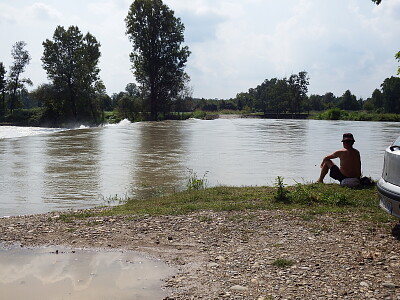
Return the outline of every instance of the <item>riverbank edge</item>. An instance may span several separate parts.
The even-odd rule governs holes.
[[[317,214],[306,208],[280,209],[250,209],[222,211],[200,210],[181,215],[115,214],[112,208],[94,208],[94,209],[4,218],[0,219],[1,244],[8,245],[19,243],[23,247],[37,247],[50,245],[77,248],[114,249],[140,252],[159,258],[176,268],[177,273],[164,281],[163,286],[169,295],[166,299],[253,299],[314,298],[318,297],[352,299],[399,297],[400,268],[399,259],[400,247],[397,220],[390,219],[384,223],[365,219],[362,212],[358,213],[354,210]]]
[[[207,120],[240,118],[253,119],[292,119],[303,120],[307,119],[314,120],[330,120],[353,121],[395,122],[400,122],[400,114],[388,113],[377,113],[366,111],[350,111],[335,108],[322,111],[312,111],[304,113],[250,113],[247,111],[231,111],[227,110],[219,111],[206,111],[198,110],[191,112],[175,113],[163,120],[185,120],[191,118]],[[40,121],[37,116],[22,118],[17,116],[15,119],[9,117],[7,121],[0,121],[0,126],[12,126],[35,127],[46,127],[53,128],[57,127],[74,128],[81,125],[92,126],[86,122],[67,122],[63,124],[50,123]],[[114,124],[124,120],[114,112],[105,112],[105,117],[104,122],[94,126],[100,126],[106,124]],[[31,115],[37,114],[37,109],[32,109]],[[129,120],[132,122],[141,122],[145,119],[139,119],[137,120]],[[29,115],[29,109],[24,109],[23,111]],[[154,121],[145,121],[149,123]]]

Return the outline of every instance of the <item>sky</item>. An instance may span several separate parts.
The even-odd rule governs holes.
[[[163,1],[185,25],[185,43],[191,52],[186,68],[195,98],[228,99],[257,86],[267,79],[289,77],[302,71],[307,71],[310,79],[309,95],[331,92],[340,97],[348,89],[357,97],[367,99],[386,78],[396,76],[399,63],[394,56],[400,49],[400,0],[383,0],[381,5],[377,6],[370,0],[168,0]],[[101,43],[100,76],[106,86],[109,95],[123,91],[128,83],[134,82],[129,55],[133,48],[126,35],[125,18],[132,0],[41,0],[36,1],[20,0],[0,0],[0,61],[8,68],[12,63],[11,48],[18,41],[25,41],[32,59],[23,76],[32,80],[34,84],[29,90],[49,81],[42,67],[43,43],[46,39],[51,39],[57,26],[77,25],[83,34],[90,32]]]

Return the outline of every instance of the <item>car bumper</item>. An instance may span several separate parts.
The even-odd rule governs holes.
[[[380,207],[387,212],[400,219],[400,186],[394,185],[388,182],[387,183],[382,177],[377,184],[378,195],[380,203]]]

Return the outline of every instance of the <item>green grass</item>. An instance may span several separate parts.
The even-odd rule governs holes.
[[[131,215],[136,217],[151,215],[183,215],[193,212],[205,210],[217,211],[248,211],[281,209],[282,210],[291,211],[305,220],[312,221],[317,215],[328,214],[339,214],[368,221],[382,223],[388,222],[395,219],[379,208],[376,187],[357,189],[351,189],[335,184],[298,184],[293,186],[269,187],[271,186],[237,187],[221,186],[196,190],[185,191],[142,199],[127,198],[126,203],[113,207],[101,213],[101,215]],[[61,219],[68,223],[75,218],[82,218],[100,214],[85,211],[80,213],[61,215]],[[284,188],[286,197],[284,201],[279,201],[276,196],[278,190]]]
[[[222,115],[244,115],[249,116],[262,117],[263,113],[261,112],[253,113],[247,110],[232,110],[224,109],[226,110],[209,111],[197,110],[191,113],[190,117],[200,119],[206,119],[211,116]]]
[[[277,187],[264,186],[260,187],[234,187],[222,186],[197,190],[184,191],[146,199],[129,199],[125,204],[112,208],[111,213],[116,214],[174,215],[180,215],[202,210],[223,211],[262,210],[282,209],[287,210],[300,209],[305,217],[310,219],[316,215],[330,213],[344,213],[353,212],[365,219],[384,221],[388,221],[391,217],[379,208],[376,187],[357,189],[344,188],[336,184],[296,184],[298,185],[285,187],[287,200],[281,202],[276,200]]]
[[[283,268],[291,267],[295,262],[291,260],[285,259],[277,259],[271,264],[276,267]]]
[[[400,122],[400,114],[388,113],[377,113],[365,111],[350,111],[342,110],[338,108],[333,108],[322,112],[316,113],[312,113],[309,118],[313,119],[326,120],[339,120],[362,121],[383,121]]]

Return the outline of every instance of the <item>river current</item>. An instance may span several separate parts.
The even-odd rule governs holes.
[[[355,146],[361,153],[363,175],[378,179],[381,175],[384,150],[400,135],[400,124],[389,122],[368,122],[301,120],[238,119],[197,120],[129,123],[126,119],[118,124],[93,128],[59,129],[0,126],[0,216],[40,213],[57,210],[84,208],[107,204],[118,198],[141,197],[184,189],[190,173],[196,173],[198,178],[205,177],[208,186],[225,185],[244,186],[273,185],[277,176],[284,177],[284,182],[290,184],[311,182],[318,178],[322,157],[340,148],[342,133],[352,132],[356,140]]]

